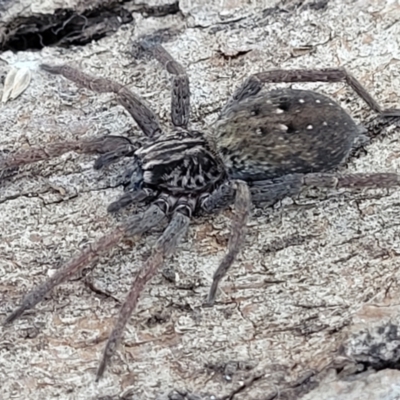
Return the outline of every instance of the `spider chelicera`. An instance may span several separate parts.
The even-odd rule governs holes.
[[[124,86],[108,79],[93,77],[67,65],[52,66],[44,64],[41,68],[50,73],[62,75],[78,85],[99,92],[113,92],[149,140],[142,147],[125,136],[113,136],[49,144],[43,148],[37,148],[6,154],[0,161],[0,172],[6,173],[22,165],[58,156],[69,151],[100,154],[93,167],[100,169],[123,157],[127,157],[127,168],[123,175],[124,194],[107,208],[112,213],[133,203],[143,202],[149,205],[145,211],[132,216],[72,258],[52,276],[26,295],[18,308],[6,318],[5,324],[10,323],[41,301],[47,293],[125,238],[145,233],[168,217],[169,223],[136,276],[110,335],[97,374],[97,380],[101,377],[121,338],[125,326],[136,306],[142,291],[186,233],[191,218],[202,213],[212,213],[233,204],[235,209],[227,252],[215,273],[206,304],[210,305],[214,303],[219,282],[229,269],[243,245],[251,204],[272,203],[286,196],[296,194],[302,186],[346,187],[387,187],[399,185],[399,175],[392,173],[381,173],[340,175],[328,172],[341,164],[349,154],[361,130],[349,115],[336,103],[326,96],[307,90],[279,89],[267,92],[262,89],[262,84],[270,82],[347,82],[372,109],[383,116],[400,116],[399,109],[383,110],[354,77],[342,69],[304,70],[274,70],[258,73],[248,78],[234,93],[222,110],[210,136],[189,128],[190,98],[189,81],[184,69],[161,45],[143,41],[141,47],[153,55],[172,76],[171,116],[173,129],[168,133],[163,130],[154,114],[141,99]]]

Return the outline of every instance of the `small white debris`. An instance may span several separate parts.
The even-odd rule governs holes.
[[[277,108],[275,112],[276,114],[280,114],[284,113],[284,110],[280,109],[281,108]]]
[[[313,125],[308,125],[306,129],[308,130],[312,130],[313,129]]]
[[[305,103],[305,100],[303,99],[299,99],[299,103]]]
[[[16,74],[18,70],[14,68],[12,68],[7,75],[5,79],[3,93],[2,98],[2,102],[4,103],[7,101],[11,94],[13,87],[13,83],[15,79]]]
[[[21,69],[12,68],[7,75],[5,80],[2,98],[2,103],[6,103],[10,99],[12,100],[16,98],[22,93],[24,92],[29,85],[31,80],[31,71],[25,68]]]
[[[47,275],[48,277],[52,277],[57,271],[57,269],[50,269],[47,271]]]
[[[283,124],[279,124],[278,126],[279,130],[283,131],[287,131],[288,130],[288,126],[287,126]]]
[[[318,99],[317,98],[316,103],[320,103],[322,102]]]
[[[325,120],[322,124],[323,126],[327,126],[328,124]]]

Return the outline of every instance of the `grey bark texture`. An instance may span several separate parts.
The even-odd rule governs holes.
[[[230,226],[229,211],[195,220],[178,251],[146,290],[128,326],[118,352],[100,383],[94,382],[95,373],[104,345],[128,288],[163,227],[144,237],[123,243],[76,278],[56,288],[47,299],[10,326],[0,328],[0,399],[283,399],[350,399],[367,390],[371,398],[400,399],[397,353],[400,343],[396,335],[399,318],[400,190],[307,190],[272,207],[253,210],[245,249],[224,280],[214,308],[202,308],[214,272],[225,252]],[[11,68],[28,68],[33,76],[29,87],[17,98],[0,105],[0,150],[16,150],[58,141],[108,134],[141,136],[140,131],[112,95],[98,95],[38,69],[39,63],[65,63],[82,68],[85,72],[117,80],[145,98],[165,126],[169,123],[170,77],[154,60],[132,55],[132,43],[140,37],[156,33],[164,37],[164,46],[186,68],[191,82],[192,126],[207,132],[232,91],[250,74],[273,68],[318,68],[343,66],[353,73],[385,108],[400,106],[400,4],[396,1],[304,1],[184,0],[179,3],[180,13],[158,17],[145,16],[132,1],[124,4],[135,20],[119,28],[114,34],[83,46],[47,47],[39,51],[4,52],[0,54],[0,77],[4,78]],[[117,223],[106,211],[107,205],[121,193],[114,180],[123,163],[104,171],[93,171],[93,157],[69,153],[58,158],[26,167],[0,185],[0,318],[10,313],[27,290],[38,284],[87,243],[95,241]],[[387,123],[339,172],[395,172],[400,170],[400,130]],[[327,94],[344,106],[360,124],[376,117],[344,84],[300,84],[292,87],[312,89]],[[50,1],[4,2],[0,22],[8,22],[17,16],[49,12],[68,3]],[[68,7],[87,8],[89,2],[70,1]],[[376,355],[375,345],[386,350]],[[371,370],[357,375],[363,366]]]

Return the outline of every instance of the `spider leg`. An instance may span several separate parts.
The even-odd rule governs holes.
[[[143,41],[141,44],[144,49],[150,51],[157,61],[159,61],[168,72],[173,75],[172,80],[171,114],[171,117],[173,125],[178,127],[187,128],[190,114],[190,95],[189,80],[184,68],[160,45],[153,45],[149,42]]]
[[[152,191],[151,189],[144,188],[146,189],[141,189],[134,191],[127,191],[120,197],[115,201],[109,204],[107,210],[109,213],[113,213],[117,212],[121,209],[124,208],[133,203],[138,203],[147,200],[155,198],[159,192]]]
[[[234,181],[227,181],[221,185],[209,195],[201,202],[201,209],[208,213],[211,213],[225,208],[232,204],[235,198],[235,194]]]
[[[228,247],[228,252],[215,272],[206,305],[213,306],[219,282],[233,263],[243,244],[245,235],[245,228],[248,218],[251,200],[256,204],[263,203],[273,203],[287,196],[293,195],[299,192],[302,186],[335,187],[362,188],[384,188],[400,186],[400,175],[393,173],[368,173],[348,174],[344,175],[323,173],[312,173],[308,174],[295,174],[267,180],[250,182],[248,184],[242,181],[230,181],[223,185],[203,201],[201,207],[207,212],[227,206],[232,202],[232,182],[236,183],[235,209],[237,213],[233,221]]]
[[[220,114],[221,116],[225,114],[228,110],[232,108],[232,106],[250,97],[254,96],[259,93],[262,88],[262,84],[260,80],[254,75],[252,75],[245,80],[234,92],[231,96],[227,103],[222,107]]]
[[[228,251],[214,274],[206,305],[211,307],[214,303],[217,289],[220,281],[225,275],[237,256],[243,246],[246,232],[246,226],[250,212],[251,200],[251,196],[249,188],[244,181],[236,180],[238,181],[233,181],[235,186],[236,192],[234,207],[235,213],[232,223],[231,231],[228,244]]]
[[[326,69],[315,69],[305,70],[307,69],[289,70],[277,69],[258,73],[248,78],[235,92],[230,101],[235,101],[235,96],[237,101],[255,94],[261,89],[261,83],[281,83],[286,82],[290,83],[299,82],[346,82],[364,101],[370,108],[384,117],[389,117],[391,116],[400,117],[400,109],[387,109],[383,110],[377,102],[357,79],[343,68],[328,68]],[[257,86],[257,79],[259,82]]]
[[[126,237],[144,233],[159,223],[165,216],[165,215],[158,206],[154,205],[142,213],[134,216],[118,227],[104,236],[95,243],[89,246],[74,257],[62,267],[51,277],[40,285],[29,292],[23,299],[21,305],[6,318],[3,324],[7,324],[12,322],[22,315],[25,310],[30,309],[40,302],[49,291],[73,275],[87,265],[98,258],[101,253],[112,248],[121,240]]]
[[[97,381],[101,378],[110,359],[114,353],[121,338],[124,328],[136,306],[139,298],[146,285],[154,276],[162,265],[166,256],[172,253],[175,249],[180,239],[186,232],[189,226],[190,218],[177,210],[173,215],[169,224],[166,229],[156,243],[151,255],[146,261],[136,277],[129,291],[127,298],[122,306],[116,323],[110,335],[104,351],[102,359],[97,372]]]
[[[338,174],[316,173],[305,174],[300,178],[302,185],[309,186],[314,186],[332,188],[330,187],[337,188],[343,187],[352,188],[386,188],[400,186],[400,175],[393,173],[367,173],[345,174],[342,175]]]
[[[94,164],[94,169],[98,170],[107,166],[115,162],[119,159],[123,157],[130,157],[134,156],[134,153],[138,148],[132,144],[127,138],[123,137],[123,138],[128,140],[131,144],[125,143],[121,145],[109,150],[97,158]]]
[[[253,203],[257,205],[269,206],[286,197],[295,195],[301,190],[302,182],[299,175],[286,175],[281,177],[265,180],[252,181],[248,182]]]
[[[332,188],[387,188],[400,186],[400,175],[393,173],[358,173],[354,174],[316,173],[310,173],[308,174],[293,174],[273,179],[256,181],[248,183],[249,185],[253,203],[257,205],[262,204],[271,204],[287,196],[291,196],[297,194],[303,186],[310,186]]]
[[[42,63],[41,68],[46,71],[53,74],[59,74],[77,84],[78,86],[87,88],[99,93],[111,92],[116,94],[118,100],[125,109],[129,112],[145,135],[149,137],[152,137],[162,131],[156,116],[138,95],[133,94],[131,91],[122,85],[114,81],[108,79],[95,77],[80,71],[72,67],[65,65],[52,66]]]
[[[34,147],[27,150],[23,150],[12,153],[8,153],[0,158],[0,172],[36,162],[46,160],[57,157],[69,151],[74,151],[78,153],[95,154],[106,154],[131,155],[137,149],[128,138],[120,136],[110,136],[112,135],[88,140],[83,140],[59,142],[48,144],[43,147]],[[97,170],[107,163],[102,162],[97,165]]]

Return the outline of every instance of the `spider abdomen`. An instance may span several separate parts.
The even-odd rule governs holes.
[[[135,153],[141,160],[143,172],[143,181],[146,185],[167,191],[173,194],[198,194],[207,191],[214,186],[225,177],[225,169],[221,161],[211,150],[206,140],[197,133],[197,137],[186,137],[182,138],[181,135],[171,135],[166,138],[158,140],[147,146],[144,146]]]
[[[280,89],[268,92],[263,91],[236,102],[225,109],[215,126],[215,135],[217,149],[227,168],[229,175],[234,178],[248,180],[269,179],[293,173],[305,173],[325,171],[335,168],[346,158],[360,129],[349,115],[336,103],[326,96],[306,90]]]

